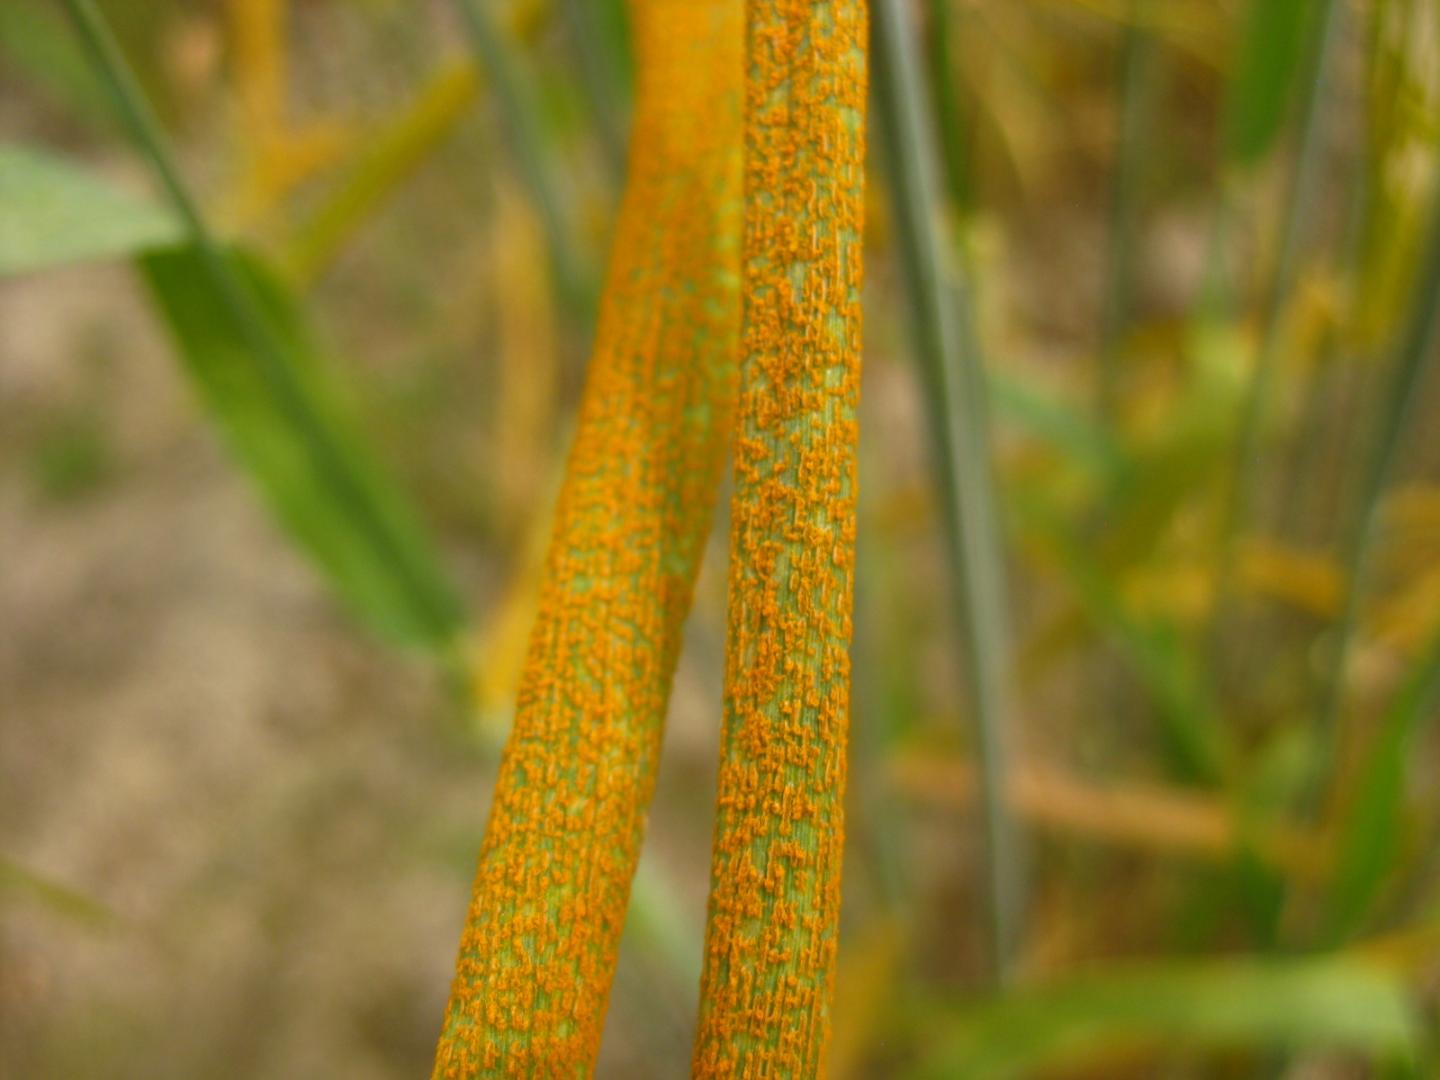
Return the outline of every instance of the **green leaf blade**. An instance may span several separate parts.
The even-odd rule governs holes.
[[[1242,166],[1252,166],[1267,154],[1280,133],[1296,91],[1303,64],[1306,43],[1316,5],[1296,0],[1252,0],[1246,13],[1232,83],[1228,89],[1224,122],[1225,153],[1227,160]]]
[[[442,648],[460,626],[460,605],[403,497],[373,459],[347,415],[307,333],[298,308],[283,287],[257,259],[239,254],[227,256],[233,272],[247,287],[258,315],[269,323],[273,338],[282,344],[293,377],[315,425],[326,432],[348,471],[347,483],[339,486],[327,470],[328,458],[315,450],[313,433],[277,402],[273,389],[248,355],[245,333],[212,280],[197,249],[188,247],[147,254],[139,260],[140,270],[175,341],[185,367],[234,454],[255,481],[277,517],[327,575],[349,607],[381,635],[402,644]],[[361,514],[356,495],[369,505]]]
[[[1403,853],[1403,835],[1406,782],[1416,745],[1427,721],[1435,720],[1436,697],[1440,694],[1440,633],[1415,662],[1400,692],[1386,714],[1355,793],[1341,821],[1341,840],[1331,887],[1327,939],[1331,944],[1350,939],[1361,928]]]
[[[1023,990],[962,1009],[929,1013],[930,1022],[943,1018],[943,1034],[922,1063],[917,1075],[940,1077],[1021,1077],[1045,1065],[1079,1063],[1110,1052],[1163,1045],[1203,1051],[1305,1047],[1341,1050],[1402,1059],[1414,1054],[1419,1038],[1418,1023],[1406,988],[1398,974],[1342,956],[1318,960],[1245,960],[1160,965],[1099,973]]]
[[[183,236],[179,219],[162,208],[111,186],[83,167],[50,153],[16,144],[0,143],[0,277],[72,264],[124,258],[149,249],[174,244]]]

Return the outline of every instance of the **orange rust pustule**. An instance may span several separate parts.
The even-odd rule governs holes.
[[[693,583],[711,516],[734,408],[739,328],[740,141],[742,16],[739,0],[631,0],[640,80],[629,171],[600,313],[596,344],[559,504],[512,734],[504,751],[434,1070],[436,1078],[512,1075],[584,1075],[593,1070],[656,767],[663,717]]]
[[[819,1074],[827,1038],[838,930],[854,552],[867,20],[862,0],[747,0],[741,377],[734,468],[725,713],[700,1018],[693,1063],[697,1076],[812,1077]]]

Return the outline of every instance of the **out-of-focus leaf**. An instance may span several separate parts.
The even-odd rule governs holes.
[[[1294,95],[1317,4],[1297,0],[1250,0],[1241,34],[1226,104],[1225,125],[1226,157],[1239,165],[1252,165],[1270,149],[1281,128]]]
[[[1435,719],[1435,701],[1440,689],[1440,634],[1418,659],[1391,708],[1387,712],[1354,796],[1347,805],[1342,823],[1342,837],[1330,899],[1328,937],[1333,943],[1353,935],[1361,926],[1401,854],[1403,837],[1402,816],[1407,772],[1418,736],[1426,720]]]
[[[1116,576],[1151,555],[1173,525],[1177,516],[1225,462],[1233,435],[1234,418],[1241,391],[1246,348],[1243,336],[1228,327],[1206,326],[1198,328],[1188,348],[1192,363],[1168,394],[1134,395],[1140,412],[1127,453],[1126,466],[1115,474],[1116,482],[1102,500],[1105,526],[1095,558],[1106,571]]]
[[[1399,1060],[1412,1055],[1419,1041],[1418,1025],[1401,976],[1380,966],[1344,957],[1318,960],[1238,960],[1139,967],[1074,977],[1049,985],[1026,989],[970,1007],[920,1006],[907,1021],[926,1048],[917,1076],[995,1080],[1029,1075],[1044,1065],[1084,1063],[1109,1053],[1159,1046],[1209,1050],[1291,1047],[1346,1049]]]
[[[1214,597],[1209,620],[1210,650],[1217,670],[1224,670],[1225,652],[1218,640],[1229,621],[1237,539],[1248,529],[1264,471],[1257,466],[1265,450],[1264,429],[1271,420],[1282,354],[1287,352],[1286,316],[1300,274],[1308,236],[1313,230],[1311,204],[1318,193],[1326,145],[1322,88],[1330,79],[1336,53],[1341,6],[1333,0],[1316,0],[1306,4],[1267,5],[1263,14],[1252,10],[1252,19],[1276,19],[1275,11],[1289,11],[1299,26],[1279,25],[1278,32],[1299,39],[1294,93],[1296,118],[1295,160],[1283,198],[1273,273],[1261,307],[1257,346],[1240,405],[1234,447],[1221,494],[1214,555]],[[1261,106],[1231,99],[1231,110],[1241,109],[1246,120],[1264,112]],[[1267,55],[1280,45],[1266,40],[1265,74],[1288,61]],[[1222,226],[1229,212],[1228,201],[1223,195],[1216,222]],[[1232,129],[1232,142],[1243,154],[1244,127],[1239,135]]]
[[[1213,782],[1219,780],[1232,754],[1206,684],[1200,680],[1175,629],[1158,620],[1142,619],[1131,612],[1111,578],[1064,525],[1034,500],[1016,507],[1027,526],[1027,536],[1046,551],[1074,593],[1076,601],[1099,632],[1109,640],[1147,690],[1161,722],[1161,733],[1173,769],[1183,780]]]
[[[1343,584],[1339,568],[1331,557],[1297,549],[1269,538],[1251,537],[1244,541],[1239,549],[1238,574],[1241,585],[1257,594],[1287,602],[1297,609],[1323,617],[1333,616],[1339,605]]]
[[[612,29],[610,18],[620,10],[620,5],[589,0],[565,0],[562,7],[579,66],[580,83],[589,102],[597,134],[614,177],[623,177],[626,163],[626,113],[630,88],[625,84],[618,39],[608,31]]]
[[[271,214],[295,187],[335,162],[356,138],[349,123],[324,115],[297,121],[289,106],[292,63],[284,3],[250,2],[228,4],[230,60],[235,97],[239,115],[238,134],[243,166],[223,200],[226,218],[242,228]]]
[[[1084,411],[1059,396],[1036,388],[1034,382],[993,372],[988,379],[989,400],[999,421],[1020,431],[1062,454],[1066,461],[1082,464],[1091,470],[1106,484],[1117,484],[1123,481],[1129,464],[1122,449],[1111,433]]]
[[[326,573],[351,608],[385,636],[403,643],[445,646],[459,627],[459,604],[426,539],[399,492],[383,474],[346,417],[335,388],[326,377],[294,301],[258,260],[241,254],[227,256],[231,267],[254,299],[254,313],[269,322],[273,337],[280,345],[306,414],[302,424],[293,406],[287,410],[248,353],[246,335],[196,250],[187,247],[145,256],[139,264],[205,404],[221,426],[237,458],[257,482],[277,515]],[[328,448],[318,446],[317,430],[328,440]]]
[[[975,330],[968,260],[941,245],[943,209],[929,101],[919,76],[918,49],[908,12],[898,0],[871,0],[870,11],[871,81],[878,141],[889,169],[889,190],[909,314],[912,347],[926,408],[932,471],[940,506],[953,616],[959,626],[965,705],[981,760],[987,894],[994,976],[1004,982],[1019,947],[1021,927],[1016,914],[1027,907],[1019,837],[1004,797],[1013,712],[1011,609],[983,353]]]
[[[1139,27],[1188,58],[1214,68],[1220,65],[1224,52],[1227,11],[1209,0],[1169,0],[1136,4],[1128,0],[1034,0],[1033,6],[1051,8],[1062,13],[1079,12],[1120,25]]]
[[[868,1075],[864,1072],[866,1053],[884,1022],[896,986],[903,977],[907,937],[904,927],[894,919],[880,916],[867,923],[847,943],[840,953],[832,1011],[833,1033],[827,1057],[827,1074],[837,1080]]]
[[[290,243],[285,261],[293,275],[304,283],[318,276],[380,203],[390,196],[452,132],[476,97],[478,82],[474,64],[460,61],[437,71],[410,102],[392,119],[379,125],[356,151],[340,179],[311,217],[299,228]]]
[[[94,928],[108,928],[119,921],[115,911],[103,903],[72,888],[36,873],[0,855],[0,901],[12,896],[20,896],[36,903],[55,914]]]
[[[0,5],[0,56],[26,77],[27,85],[37,85],[70,113],[107,127],[113,123],[113,115],[101,90],[56,5],[23,0],[8,0]]]
[[[144,200],[118,190],[80,166],[43,151],[18,145],[0,143],[0,275],[21,273],[71,263],[103,260],[129,256],[144,250],[177,242],[183,231],[174,215]]]
[[[1377,545],[1380,507],[1395,473],[1400,451],[1412,431],[1423,389],[1433,371],[1440,334],[1440,190],[1431,193],[1430,220],[1426,232],[1425,251],[1414,281],[1410,311],[1397,335],[1384,386],[1374,403],[1370,434],[1342,528],[1341,559],[1346,587],[1342,607],[1324,655],[1316,725],[1326,745],[1315,779],[1316,796],[1333,774],[1340,749],[1342,711],[1350,656],[1368,589],[1373,553]]]
[[[1289,816],[1302,797],[1306,780],[1312,769],[1317,749],[1312,733],[1302,725],[1282,726],[1248,749],[1243,773],[1231,789],[1247,838],[1246,847],[1236,861],[1226,887],[1231,896],[1226,905],[1232,913],[1245,916],[1252,946],[1269,952],[1279,946],[1286,903],[1287,881],[1264,860],[1258,842],[1267,830],[1291,820]],[[1323,874],[1324,862],[1318,861],[1315,868]]]
[[[1056,765],[1030,761],[1016,764],[1007,795],[1016,812],[1035,828],[1051,830],[1058,835],[1159,855],[1227,861],[1252,848],[1268,865],[1312,879],[1320,873],[1324,854],[1320,837],[1280,825],[1250,826],[1226,797],[1125,778],[1094,779]],[[969,762],[929,748],[893,753],[887,767],[897,790],[925,804],[963,810],[972,806],[976,780]]]
[[[593,324],[595,303],[594,273],[587,254],[577,246],[565,184],[549,139],[542,137],[548,129],[541,116],[533,82],[518,59],[511,34],[500,22],[491,5],[480,0],[459,0],[458,6],[474,52],[479,72],[487,81],[519,172],[545,230],[551,265],[561,299],[583,313],[582,325]]]

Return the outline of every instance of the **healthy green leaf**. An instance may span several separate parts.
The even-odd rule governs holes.
[[[1109,430],[1061,395],[1037,385],[1033,378],[996,372],[988,374],[988,395],[998,422],[1025,434],[1062,455],[1067,462],[1082,466],[1106,485],[1120,484],[1130,478],[1131,464],[1124,449]]]
[[[72,263],[111,259],[178,242],[183,232],[175,215],[111,186],[81,166],[49,153],[24,146],[0,143],[0,276]]]
[[[207,408],[222,427],[236,457],[257,482],[279,518],[323,568],[351,608],[385,636],[403,643],[445,646],[459,626],[459,603],[402,496],[371,458],[325,373],[293,299],[259,260],[239,253],[226,257],[233,272],[253,299],[253,314],[269,322],[269,336],[281,345],[297,397],[303,404],[303,424],[293,402],[280,402],[274,386],[248,353],[247,336],[195,247],[145,255],[139,264]],[[320,432],[328,447],[318,446]]]
[[[1384,389],[1377,399],[1363,465],[1347,512],[1340,556],[1345,587],[1341,611],[1329,639],[1320,692],[1317,727],[1326,747],[1313,788],[1317,795],[1334,773],[1333,763],[1338,752],[1343,699],[1350,654],[1359,627],[1361,606],[1367,589],[1377,535],[1380,504],[1393,478],[1402,445],[1411,436],[1423,388],[1433,371],[1440,334],[1440,187],[1431,194],[1430,220],[1425,250],[1415,281],[1411,309],[1397,338]]]
[[[1440,634],[1417,662],[1384,719],[1354,798],[1350,801],[1342,825],[1343,832],[1330,899],[1329,941],[1337,942],[1352,936],[1360,927],[1402,852],[1402,814],[1407,773],[1416,743],[1426,720],[1435,719],[1434,706],[1440,690]]]
[[[505,33],[491,12],[491,5],[474,0],[459,0],[458,9],[468,34],[480,72],[487,79],[516,164],[545,231],[551,264],[561,299],[584,313],[583,325],[594,323],[594,274],[586,256],[577,249],[561,177],[550,144],[540,136],[547,126],[541,121],[533,87]]]
[[[1012,496],[1012,505],[1033,540],[1042,545],[1064,577],[1085,615],[1130,667],[1151,698],[1171,765],[1176,774],[1187,781],[1214,783],[1222,779],[1226,763],[1233,755],[1226,728],[1221,724],[1207,684],[1199,678],[1175,628],[1158,621],[1139,618],[1130,611],[1113,578],[1096,561],[1073,531],[1038,500]]]
[[[1004,797],[1014,717],[1010,673],[1013,646],[1002,525],[995,489],[985,367],[971,312],[970,291],[963,262],[939,244],[942,201],[932,127],[908,15],[897,0],[872,0],[870,24],[876,124],[891,172],[889,189],[910,312],[913,345],[925,398],[934,474],[942,513],[953,608],[960,627],[967,702],[980,755],[991,934],[996,976],[1003,981],[1012,965],[1022,930],[1014,914],[1026,908],[1021,835]]]
[[[1240,165],[1252,165],[1267,153],[1281,130],[1298,84],[1315,5],[1297,0],[1250,0],[1226,102],[1225,145],[1227,160]]]
[[[108,132],[115,123],[105,95],[96,80],[64,19],[51,4],[28,2],[0,2],[0,57],[15,71],[24,76],[27,91],[32,86],[64,108],[69,116],[85,120]]]
[[[1238,538],[1246,531],[1264,471],[1256,466],[1264,454],[1263,432],[1270,417],[1284,344],[1282,323],[1300,272],[1307,238],[1312,231],[1311,208],[1322,173],[1326,130],[1323,87],[1332,76],[1342,8],[1335,0],[1319,0],[1314,4],[1292,4],[1294,10],[1313,8],[1313,29],[1306,28],[1300,52],[1296,110],[1298,120],[1296,159],[1284,200],[1274,275],[1262,307],[1258,347],[1241,403],[1233,457],[1222,501],[1214,571],[1214,598],[1210,620],[1216,663],[1221,662],[1219,636],[1227,622]]]
[[[983,1077],[989,1080],[1028,1075],[1044,1065],[1085,1063],[1104,1053],[1157,1046],[1198,1050],[1267,1049],[1293,1047],[1343,1049],[1400,1059],[1414,1053],[1419,1037],[1417,1021],[1400,975],[1344,957],[1318,960],[1241,960],[1159,965],[1098,973],[1019,991],[969,1007],[920,1009],[910,1022],[923,1025],[922,1034],[932,1040],[916,1075],[927,1077]]]

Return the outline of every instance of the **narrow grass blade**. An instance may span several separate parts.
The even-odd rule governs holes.
[[[38,149],[0,142],[0,277],[74,263],[98,261],[129,256],[150,248],[172,244],[184,237],[182,225],[172,212],[112,187],[80,166]]]
[[[1196,308],[1199,329],[1227,322],[1232,316],[1238,284],[1231,279],[1230,248],[1238,223],[1236,203],[1239,189],[1273,147],[1286,120],[1300,70],[1313,4],[1306,2],[1249,0],[1239,39],[1234,48],[1230,76],[1225,86],[1222,108],[1216,196],[1207,250],[1201,296]]]
[[[544,227],[550,259],[562,300],[582,312],[584,326],[592,322],[595,304],[593,271],[579,253],[579,236],[570,219],[567,202],[560,183],[560,173],[543,138],[544,126],[530,88],[514,60],[515,49],[495,22],[485,0],[456,0],[481,72],[488,80],[512,153]]]
[[[337,506],[336,512],[373,554],[374,564],[395,580],[394,590],[414,619],[402,624],[380,623],[407,639],[439,648],[448,645],[459,625],[459,606],[430,559],[417,555],[419,545],[394,508],[399,503],[361,462],[358,446],[316,400],[299,369],[295,341],[288,340],[280,291],[269,287],[262,276],[227,255],[211,233],[179,173],[157,121],[92,0],[64,0],[85,52],[135,141],[150,160],[191,242],[184,254],[167,258],[187,260],[181,273],[194,304],[204,303],[211,318],[192,328],[210,341],[222,326],[227,347],[242,366],[245,379],[263,392],[273,431],[283,430],[314,483],[313,495]],[[156,255],[146,265],[155,274],[181,265]],[[242,453],[242,460],[254,469],[258,459]]]
[[[1334,879],[1329,892],[1329,911],[1324,943],[1334,945],[1351,938],[1363,925],[1401,853],[1402,814],[1407,777],[1421,733],[1428,721],[1433,722],[1440,693],[1440,634],[1414,665],[1394,703],[1386,713],[1355,792],[1345,810]]]
[[[1421,1037],[1417,1013],[1399,973],[1345,956],[1315,960],[1233,960],[1162,964],[1076,976],[967,1007],[947,1008],[934,1004],[910,1005],[906,1025],[927,1044],[916,1077],[972,1077],[990,1080],[1028,1076],[1044,1066],[1097,1064],[1118,1051],[1187,1049],[1197,1051],[1339,1048],[1391,1060],[1408,1060],[1419,1050]]]
[[[1001,525],[994,498],[984,370],[973,331],[966,316],[967,296],[946,270],[939,239],[943,234],[935,161],[911,29],[899,0],[873,0],[871,17],[877,121],[891,172],[890,192],[903,263],[914,345],[924,387],[935,475],[942,508],[955,611],[962,633],[968,704],[982,763],[990,919],[996,972],[1003,980],[1013,966],[1026,905],[1021,839],[1005,800],[1007,745],[1013,737],[1008,600]]]
[[[290,239],[282,262],[290,275],[303,284],[320,276],[378,205],[391,195],[451,134],[475,98],[479,85],[473,64],[460,63],[438,70],[404,109],[367,139],[336,185]]]
[[[1433,367],[1440,338],[1440,184],[1432,194],[1429,231],[1407,321],[1397,341],[1386,388],[1374,418],[1370,444],[1350,511],[1340,554],[1346,588],[1340,615],[1330,633],[1318,701],[1317,724],[1322,750],[1313,794],[1317,800],[1332,774],[1347,670],[1365,592],[1380,503],[1391,479],[1400,447],[1410,431],[1422,384]]]
[[[564,12],[580,63],[580,72],[608,166],[616,178],[624,176],[627,138],[628,94],[611,36],[604,25],[606,5],[595,0],[563,0]]]
[[[1107,283],[1103,300],[1099,346],[1100,366],[1097,395],[1100,416],[1113,416],[1122,382],[1120,368],[1123,358],[1123,338],[1132,313],[1136,266],[1136,248],[1144,166],[1147,160],[1152,77],[1156,49],[1152,33],[1138,18],[1145,0],[1131,0],[1130,19],[1123,28],[1120,55],[1119,134],[1110,203]]]
[[[852,648],[853,670],[850,789],[858,823],[850,825],[848,842],[852,852],[858,852],[864,865],[863,871],[876,899],[875,908],[887,917],[894,917],[910,895],[912,879],[907,854],[910,844],[884,774],[897,734],[907,717],[898,714],[912,703],[907,700],[897,701],[896,684],[910,681],[893,639],[894,613],[900,606],[892,564],[895,559],[866,493],[873,491],[867,455],[861,455],[856,554],[855,631]]]
[[[401,643],[443,648],[459,627],[459,602],[399,491],[374,461],[341,404],[342,397],[322,366],[294,300],[258,260],[237,254],[226,255],[226,266],[258,304],[249,317],[263,319],[271,336],[285,348],[284,363],[308,422],[298,425],[254,363],[243,326],[207,273],[204,259],[192,246],[146,255],[139,264],[189,374],[209,412],[223,432],[234,455],[258,485],[278,519],[325,572],[351,610],[384,636]],[[312,429],[322,429],[347,477],[340,484],[314,449]]]
[[[1338,46],[1342,7],[1336,0],[1321,0],[1311,25],[1302,19],[1295,25],[1270,26],[1271,15],[1264,20],[1269,31],[1297,34],[1308,39],[1300,54],[1300,127],[1297,153],[1285,202],[1275,270],[1261,317],[1260,345],[1243,401],[1236,438],[1236,448],[1221,510],[1211,630],[1217,635],[1229,607],[1237,539],[1245,529],[1263,471],[1260,467],[1261,437],[1269,410],[1282,341],[1281,327],[1300,267],[1300,254],[1320,178],[1323,127],[1321,121],[1324,91]],[[1311,5],[1260,3],[1259,8],[1303,10]]]
[[[69,886],[37,873],[0,854],[0,903],[7,907],[16,898],[30,901],[50,912],[92,929],[104,930],[115,926],[122,920],[113,908]]]
[[[997,424],[1025,434],[1063,457],[1067,462],[1081,464],[1105,488],[1115,488],[1133,478],[1133,464],[1109,429],[1097,422],[1093,413],[1038,385],[1035,380],[1002,372],[990,372],[987,379],[988,404],[992,406]]]
[[[1199,677],[1177,630],[1141,620],[1130,613],[1111,576],[1098,566],[1067,527],[1033,503],[1018,509],[1033,536],[1050,552],[1085,613],[1133,671],[1150,698],[1159,719],[1162,741],[1171,769],[1179,779],[1194,783],[1215,784],[1221,781],[1233,756],[1218,710],[1210,696],[1207,684]]]
[[[926,64],[935,105],[935,123],[943,156],[944,172],[950,199],[958,214],[967,215],[973,207],[975,197],[970,126],[956,80],[951,0],[928,0],[927,9]]]
[[[1304,67],[1303,60],[1309,20],[1318,15],[1317,4],[1300,0],[1249,0],[1235,60],[1234,76],[1226,94],[1223,138],[1226,161],[1242,166],[1253,165],[1270,150],[1282,129]],[[1333,6],[1332,0],[1320,0],[1325,7]]]
[[[12,72],[23,75],[27,88],[33,87],[66,109],[69,114],[85,121],[108,136],[116,130],[115,117],[107,97],[90,72],[87,62],[62,14],[49,4],[26,2],[0,2],[0,53]]]

